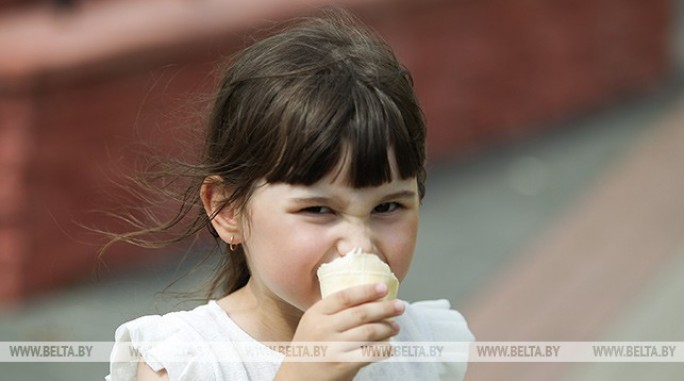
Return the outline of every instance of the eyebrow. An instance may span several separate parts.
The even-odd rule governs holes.
[[[415,191],[404,190],[398,192],[392,193],[385,196],[380,200],[385,201],[393,199],[398,199],[413,198],[417,195]]]

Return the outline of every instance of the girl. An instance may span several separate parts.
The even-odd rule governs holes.
[[[321,299],[316,269],[356,248],[375,254],[388,265],[400,280],[407,274],[414,250],[418,226],[420,200],[424,194],[425,130],[423,117],[414,95],[410,74],[397,61],[390,48],[343,11],[332,10],[317,18],[306,19],[247,48],[233,63],[220,83],[209,127],[203,162],[195,167],[197,183],[191,187],[177,222],[195,209],[203,209],[186,234],[197,234],[205,225],[224,247],[224,261],[212,283],[209,303],[190,311],[143,317],[124,324],[116,332],[116,343],[112,357],[110,380],[437,380],[461,380],[466,369],[463,363],[352,361],[324,362],[287,361],[292,354],[263,347],[262,361],[241,361],[240,352],[229,344],[213,350],[193,350],[181,345],[190,342],[222,343],[317,342],[450,341],[472,341],[464,319],[444,301],[409,303],[383,300],[388,288],[382,284],[359,285]],[[118,362],[124,343],[132,345],[142,357],[139,363]],[[178,222],[145,231],[166,231]],[[135,234],[118,239],[140,242]]]

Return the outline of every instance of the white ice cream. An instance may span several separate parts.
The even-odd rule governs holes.
[[[317,272],[319,280],[322,298],[331,294],[356,285],[375,283],[385,283],[389,289],[385,299],[388,300],[396,299],[399,285],[399,281],[393,273],[388,265],[379,259],[377,255],[362,252],[362,249],[356,249],[329,263],[321,265]]]

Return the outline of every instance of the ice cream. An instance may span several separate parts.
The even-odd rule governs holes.
[[[389,266],[373,254],[365,253],[360,249],[356,249],[339,258],[331,262],[321,265],[317,272],[320,284],[321,296],[324,297],[341,290],[357,285],[373,283],[385,283],[388,288],[388,292],[384,299],[391,300],[396,298],[399,285],[399,281],[391,271]]]

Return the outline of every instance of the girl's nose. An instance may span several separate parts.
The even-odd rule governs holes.
[[[367,253],[377,253],[377,248],[375,242],[375,238],[372,229],[366,224],[356,223],[358,224],[350,224],[342,233],[341,237],[338,242],[337,247],[338,252],[342,257],[349,252],[358,248]]]

